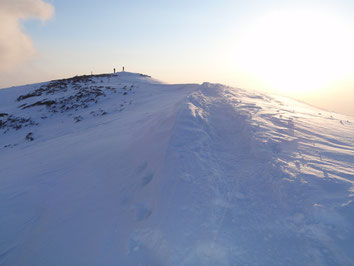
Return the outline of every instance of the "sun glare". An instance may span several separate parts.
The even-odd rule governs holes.
[[[237,37],[236,62],[238,68],[263,83],[266,88],[275,90],[279,92],[293,92],[294,94],[317,93],[324,90],[354,73],[354,27],[342,18],[327,13],[303,11],[289,12],[276,11],[264,16],[247,28]]]

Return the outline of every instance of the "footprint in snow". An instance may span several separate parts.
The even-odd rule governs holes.
[[[141,173],[147,168],[148,164],[146,161],[142,164],[142,165],[137,168],[137,173],[140,174]]]
[[[133,207],[135,211],[135,217],[136,221],[143,221],[147,219],[151,216],[152,212],[152,208],[151,204],[145,203],[139,203],[137,204]]]
[[[141,184],[142,186],[143,187],[147,185],[153,180],[154,174],[155,173],[149,173],[145,175],[142,178]]]

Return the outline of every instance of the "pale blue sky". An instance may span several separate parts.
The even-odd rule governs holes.
[[[149,1],[136,0],[130,1],[96,0],[47,0],[55,7],[55,14],[53,18],[42,23],[37,20],[27,20],[22,23],[23,30],[32,40],[37,53],[32,58],[14,69],[3,78],[0,87],[23,84],[81,74],[111,72],[115,66],[118,70],[124,65],[128,71],[145,73],[167,82],[219,82],[229,85],[271,91],[300,99],[325,108],[354,115],[349,109],[351,104],[348,99],[349,95],[354,98],[354,84],[347,80],[329,92],[320,101],[315,97],[296,95],[288,89],[281,90],[272,82],[265,86],[262,78],[248,69],[242,69],[242,64],[237,63],[241,51],[238,47],[240,36],[260,18],[272,12],[283,11],[290,11],[297,9],[313,12],[324,12],[344,19],[346,23],[354,23],[354,0],[322,1],[299,1],[251,0],[247,1],[227,0],[213,1],[209,0]],[[327,100],[338,94],[338,103],[332,104]],[[347,106],[346,109],[339,109],[341,105]],[[253,37],[256,43],[260,41]],[[256,45],[262,46],[262,42]]]

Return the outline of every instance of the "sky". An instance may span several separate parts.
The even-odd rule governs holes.
[[[229,0],[160,0],[145,1],[141,0],[122,1],[118,0],[0,0],[0,88],[8,87],[91,73],[108,73],[123,67],[128,71],[148,74],[167,83],[191,83],[214,82],[242,88],[274,93],[297,99],[328,110],[354,116],[354,39],[354,1],[350,0],[309,0],[305,1],[297,0],[251,0],[247,1]]]

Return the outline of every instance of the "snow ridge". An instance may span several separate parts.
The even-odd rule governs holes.
[[[292,100],[211,83],[167,85],[140,74],[120,73],[106,75],[80,77],[0,91],[1,134],[0,143],[0,210],[3,216],[0,220],[0,265],[282,265],[351,265],[354,261],[352,251],[354,247],[353,237],[354,127],[352,118],[322,111]],[[33,124],[18,128],[10,127],[9,116],[32,120]]]

